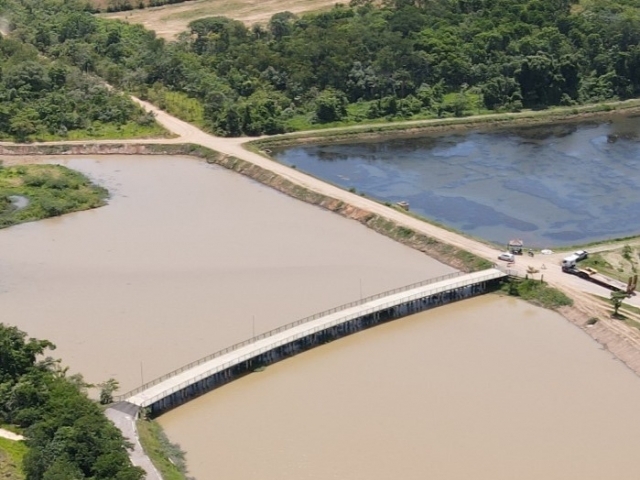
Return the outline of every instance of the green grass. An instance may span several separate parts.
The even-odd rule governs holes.
[[[442,114],[440,118],[434,110],[424,110],[418,113],[407,115],[398,114],[372,119],[368,117],[369,109],[379,100],[363,101],[352,103],[347,106],[347,114],[341,121],[322,123],[313,123],[313,113],[298,113],[285,122],[288,131],[294,132],[298,131],[317,130],[355,126],[362,124],[370,125],[383,124],[393,122],[429,120],[454,117],[453,111],[455,103],[459,97],[459,93],[451,93],[444,96],[442,104]],[[484,108],[482,102],[482,95],[468,92],[464,95],[466,99],[466,107],[463,114],[465,116],[495,113]]]
[[[185,459],[184,455],[179,446],[170,442],[159,424],[152,420],[137,420],[137,427],[141,444],[144,450],[161,474],[164,480],[187,480]]]
[[[148,138],[160,138],[172,136],[165,129],[155,122],[150,125],[143,125],[133,122],[129,122],[123,125],[107,124],[99,122],[95,122],[92,126],[86,129],[76,130],[72,130],[66,135],[56,135],[44,132],[29,136],[26,140],[40,142],[73,140],[94,140],[117,139]],[[14,137],[0,137],[0,141],[14,141]]]
[[[546,308],[555,309],[564,306],[569,306],[573,305],[573,300],[566,295],[561,291],[555,288],[549,286],[539,280],[527,279],[523,280],[517,279],[511,279],[503,286],[502,291],[512,296],[519,297],[532,303]]]
[[[445,116],[437,119],[433,113],[425,113],[411,118],[391,119],[387,118],[357,122],[350,120],[328,124],[312,124],[300,116],[295,116],[286,123],[295,132],[283,135],[278,135],[253,142],[260,149],[283,146],[330,141],[346,141],[351,139],[379,137],[405,131],[438,131],[449,130],[455,127],[460,129],[489,128],[504,125],[536,125],[547,124],[559,121],[571,121],[578,116],[596,118],[606,112],[615,111],[626,111],[633,112],[640,109],[640,99],[617,101],[606,104],[591,104],[574,107],[555,107],[544,110],[523,110],[519,112],[507,113],[479,111],[479,115],[472,118],[464,117]]]
[[[92,184],[84,175],[59,165],[17,165],[19,166],[0,167],[0,228],[4,228],[12,225],[60,215],[71,212],[85,210],[98,207],[104,205],[109,192],[103,188]],[[17,210],[10,201],[8,197],[13,195],[25,197],[30,201],[27,207]]]
[[[5,480],[22,480],[25,478],[21,470],[22,460],[28,449],[24,443],[0,438],[0,479]]]
[[[579,263],[581,268],[588,267],[593,268],[599,271],[604,274],[610,272],[614,270],[613,266],[604,259],[600,253],[595,253],[590,255]]]
[[[581,261],[580,266],[581,268],[590,267],[596,270],[600,273],[625,283],[628,281],[631,274],[622,272],[617,268],[606,261],[600,253],[593,254],[590,254],[588,258]]]
[[[171,91],[166,88],[159,85],[156,85],[144,93],[144,97],[161,109],[166,111],[171,114],[202,129],[206,129],[207,125],[204,119],[204,108],[202,103],[198,100],[190,97],[184,93],[175,91]]]

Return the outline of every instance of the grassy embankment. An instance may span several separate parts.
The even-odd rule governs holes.
[[[597,295],[592,295],[601,305],[611,312],[611,316],[630,327],[635,329],[640,330],[640,308],[627,304],[623,302],[619,308],[617,317],[613,317],[613,306],[610,298]],[[594,325],[600,320],[596,315],[587,322],[588,325]]]
[[[19,442],[0,438],[0,479],[5,480],[20,480],[25,479],[21,469],[22,460],[28,449],[24,443],[20,441]]]
[[[605,275],[615,278],[623,282],[627,282],[630,276],[638,274],[640,259],[640,249],[637,245],[633,246],[628,244],[618,248],[589,254],[588,258],[580,262],[580,267],[590,267]]]
[[[393,122],[386,119],[356,123],[347,121],[333,124],[315,124],[310,129],[273,136],[251,142],[255,147],[262,149],[272,146],[284,146],[307,143],[346,141],[355,138],[379,137],[403,133],[436,132],[507,126],[518,126],[541,125],[554,123],[575,122],[588,119],[604,118],[616,114],[631,114],[640,111],[640,99],[633,99],[570,107],[557,107],[541,110],[527,110],[511,113],[497,113],[485,110],[472,112],[460,117],[427,117],[420,119],[397,119]]]
[[[375,231],[422,252],[451,266],[467,272],[489,268],[494,264],[473,254],[412,230],[371,212],[353,207],[348,204],[310,190],[287,180],[273,172],[243,160],[221,154],[213,150],[193,144],[152,144],[129,145],[121,144],[99,145],[59,145],[32,145],[4,147],[16,154],[29,155],[39,154],[48,155],[62,155],[72,153],[80,156],[84,150],[91,153],[128,154],[188,155],[195,156],[246,176],[299,200],[318,206],[352,219],[356,220]]]
[[[129,122],[123,125],[108,124],[96,122],[89,128],[69,131],[67,135],[57,135],[45,132],[36,133],[27,137],[25,141],[32,142],[69,141],[86,140],[102,140],[123,139],[146,138],[169,138],[174,137],[156,122],[150,125],[141,125],[135,122]],[[14,142],[15,138],[8,136],[0,136],[0,141]]]
[[[565,306],[573,306],[573,300],[560,290],[550,286],[542,281],[531,278],[525,279],[511,279],[504,284],[501,291],[511,296],[519,297],[531,303],[545,308],[556,309]]]
[[[71,212],[85,210],[98,207],[104,205],[108,194],[106,190],[91,183],[86,177],[79,173],[58,165],[17,165],[19,166],[0,167],[0,228],[22,223],[60,215]],[[11,202],[10,196],[15,196],[13,200],[28,201],[26,206],[17,206],[17,202]]]
[[[164,480],[187,480],[185,454],[178,445],[171,443],[159,424],[152,420],[137,420],[137,428],[139,437],[142,447],[162,476]]]

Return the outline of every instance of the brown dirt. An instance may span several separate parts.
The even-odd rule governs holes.
[[[559,311],[566,319],[584,331],[633,371],[640,376],[640,331],[625,324],[620,320],[612,317],[612,307],[605,303],[583,292],[572,291],[571,296],[574,301],[573,307],[562,307]],[[594,325],[588,325],[594,319],[598,319]],[[625,313],[626,315],[638,318],[635,314]]]
[[[176,38],[179,33],[185,31],[191,21],[201,18],[213,16],[225,16],[242,21],[248,25],[256,23],[266,23],[273,14],[285,11],[300,14],[305,12],[326,9],[339,2],[334,0],[198,0],[183,3],[130,11],[100,14],[105,17],[122,20],[130,23],[141,24],[147,28],[156,32],[158,36],[170,40]]]
[[[621,248],[615,250],[602,252],[601,255],[605,261],[607,261],[615,270],[616,275],[624,279],[630,276],[638,273],[638,262],[640,258],[640,248],[630,246],[631,248],[631,252],[629,256],[630,260],[626,259],[623,255],[623,249]]]

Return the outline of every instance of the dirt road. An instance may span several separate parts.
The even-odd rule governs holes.
[[[24,440],[24,436],[16,434],[10,431],[0,428],[0,437],[14,441]]]
[[[285,178],[306,188],[390,219],[415,231],[468,251],[493,262],[505,264],[497,259],[500,250],[493,246],[406,215],[399,211],[369,199],[334,186],[258,154],[247,150],[242,146],[255,138],[222,138],[206,133],[194,126],[177,118],[138,98],[131,97],[145,109],[154,113],[158,122],[177,137],[172,139],[110,140],[66,142],[46,142],[41,145],[50,145],[58,143],[74,144],[134,144],[191,143],[207,147],[227,155],[236,157],[272,171]],[[608,297],[608,290],[574,276],[563,273],[559,265],[563,254],[555,254],[550,256],[538,255],[532,258],[525,255],[516,258],[516,262],[509,267],[523,277],[529,266],[539,271],[535,277],[543,276],[548,283],[571,292],[586,292]],[[627,299],[627,303],[640,307],[640,295]],[[0,142],[0,145],[14,145],[6,142]]]
[[[482,242],[436,226],[414,218],[362,196],[346,191],[243,148],[243,144],[251,140],[246,138],[221,138],[208,134],[189,124],[174,117],[146,102],[136,99],[143,107],[155,113],[157,121],[168,130],[180,136],[175,142],[181,141],[201,145],[231,156],[245,160],[270,170],[295,183],[317,192],[334,198],[393,220],[409,228],[460,248],[492,261],[498,262],[497,258],[500,250]],[[608,290],[571,275],[564,274],[558,264],[563,254],[557,254],[548,258],[541,254],[532,258],[525,256],[518,257],[512,268],[524,276],[529,266],[538,270],[545,280],[557,287],[609,296]],[[636,296],[629,299],[628,303],[640,306],[640,298]]]

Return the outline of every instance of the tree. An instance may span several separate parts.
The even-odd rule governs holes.
[[[613,316],[616,317],[618,316],[618,311],[624,300],[627,296],[628,295],[624,292],[620,291],[612,291],[610,295],[610,300],[614,309]]]
[[[535,274],[539,273],[539,270],[532,266],[528,266],[527,269],[527,276],[530,275],[533,280]]]
[[[27,339],[27,334],[19,330],[18,328],[0,323],[0,383],[17,380],[35,367],[37,356],[41,355],[48,349],[55,350],[55,345],[47,340]]]
[[[321,92],[316,99],[316,107],[315,112],[317,120],[322,123],[337,121],[343,118],[346,114],[347,99],[343,92],[329,88]]]
[[[293,21],[296,17],[292,12],[287,11],[274,14],[269,21],[268,26],[269,31],[276,40],[280,40],[282,38],[291,34],[293,27],[292,25]]]
[[[115,425],[108,420],[96,402],[88,398],[84,391],[86,384],[79,375],[66,377],[66,369],[60,367],[57,361],[37,359],[49,348],[53,348],[53,344],[45,340],[27,339],[27,333],[0,323],[0,423],[10,422],[27,429],[27,443],[29,450],[21,463],[27,480],[81,480],[85,478],[96,480],[142,480],[145,471],[131,465],[127,452],[128,445]],[[102,384],[101,401],[111,400],[118,383],[112,378]]]
[[[101,387],[100,394],[100,403],[104,405],[109,404],[113,402],[113,393],[118,390],[119,386],[119,382],[113,378],[111,378],[106,381],[98,385]]]

